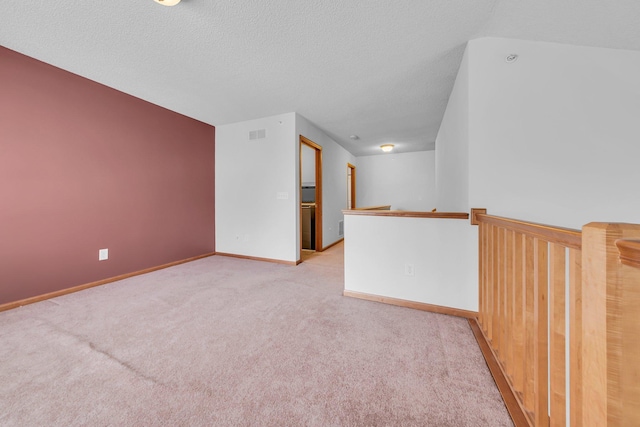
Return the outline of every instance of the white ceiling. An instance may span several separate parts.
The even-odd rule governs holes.
[[[296,111],[309,119],[355,155],[378,154],[381,143],[395,143],[398,153],[433,149],[435,139],[467,40],[485,35],[624,49],[640,50],[640,0],[234,0],[184,0],[176,7],[165,7],[148,0],[117,0],[95,1],[69,0],[44,1],[4,0],[0,2],[0,45],[213,125],[219,125]],[[356,142],[349,139],[351,133],[361,136]]]

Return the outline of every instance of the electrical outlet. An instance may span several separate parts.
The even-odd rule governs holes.
[[[108,260],[109,256],[108,249],[100,249],[99,252],[99,261]]]
[[[405,276],[408,276],[413,277],[415,273],[413,264],[405,263]]]

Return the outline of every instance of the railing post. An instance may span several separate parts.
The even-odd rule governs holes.
[[[620,262],[620,254],[615,243],[617,239],[640,239],[640,225],[630,224],[591,223],[584,226],[582,232],[582,262],[583,276],[582,313],[583,317],[582,338],[582,398],[583,426],[623,426],[640,425],[640,268]]]

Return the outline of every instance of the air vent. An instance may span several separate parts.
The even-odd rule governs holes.
[[[251,140],[264,139],[266,136],[266,129],[261,129],[257,130],[254,130],[249,132],[249,140]]]
[[[344,234],[344,221],[342,220],[343,221],[339,221],[338,231],[338,235],[341,236],[345,235]]]

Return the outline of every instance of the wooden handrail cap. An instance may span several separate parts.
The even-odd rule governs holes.
[[[412,211],[388,210],[370,210],[352,209],[350,210],[344,210],[341,212],[345,215],[361,215],[366,216],[389,217],[407,217],[420,218],[443,219],[469,219],[469,214],[465,212],[434,212]]]
[[[620,253],[620,260],[623,264],[631,266],[640,268],[640,239],[617,239],[615,243]]]
[[[553,243],[557,243],[570,248],[581,250],[582,244],[582,234],[580,230],[571,229],[529,222],[513,219],[484,214],[479,211],[474,212],[475,223],[484,223],[520,233]]]

